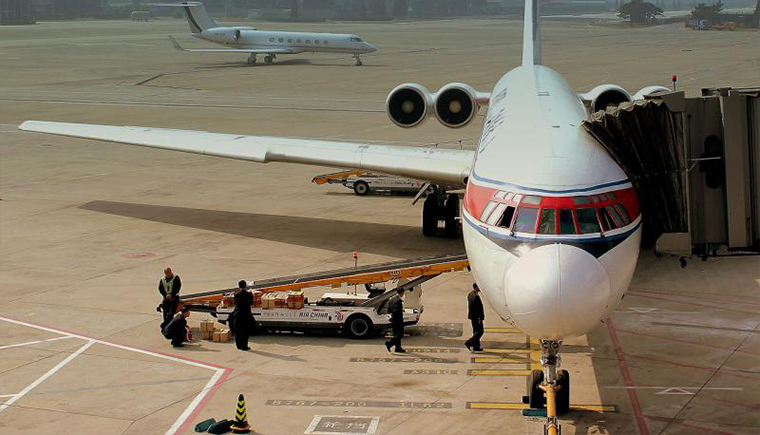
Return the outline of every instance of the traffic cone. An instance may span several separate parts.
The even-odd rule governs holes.
[[[236,409],[235,419],[232,425],[231,429],[233,433],[250,433],[250,427],[247,421],[247,415],[244,397],[241,393],[239,397]]]

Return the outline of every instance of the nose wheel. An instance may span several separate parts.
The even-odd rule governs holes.
[[[360,58],[360,56],[357,52],[357,54],[354,54],[353,56],[356,61],[355,66],[362,66],[363,64]]]
[[[523,399],[532,410],[546,408],[546,420],[543,432],[548,435],[560,435],[562,430],[557,416],[570,411],[570,378],[567,370],[557,370],[560,364],[559,352],[562,342],[555,340],[541,340],[541,363],[543,370],[533,370],[527,382],[527,394]]]

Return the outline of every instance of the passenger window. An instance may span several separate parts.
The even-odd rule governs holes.
[[[269,39],[270,42],[274,42],[275,40],[276,39],[272,37],[270,38]]]
[[[511,224],[516,210],[514,206],[508,206],[506,209],[502,218],[498,225],[499,226],[505,228],[509,228]]]
[[[556,214],[554,209],[541,209],[541,216],[539,226],[539,234],[556,234]]]
[[[488,218],[488,217],[494,209],[498,204],[496,201],[490,201],[485,208],[482,214],[481,213],[480,221],[482,222],[486,222]]]
[[[584,208],[580,209],[577,209],[576,212],[578,220],[578,226],[582,234],[595,233],[600,232],[600,228],[596,213],[596,211],[592,208]]]
[[[559,214],[560,234],[574,234],[576,233],[573,216],[571,210],[559,210]]]
[[[315,40],[314,42],[315,44],[319,44],[319,40]]]
[[[491,214],[488,219],[486,223],[489,225],[496,225],[496,224],[502,216],[503,213],[507,206],[503,203],[499,203],[495,209]]]
[[[612,217],[607,208],[599,208],[599,217],[604,231],[607,231],[615,229],[618,227],[615,221]]]
[[[288,43],[292,43],[294,41],[292,39],[288,39]]]
[[[278,38],[278,42],[282,43],[284,40],[284,38]]]
[[[586,196],[575,196],[577,197],[573,197],[574,204],[577,205],[586,205],[591,204],[590,198]]]
[[[306,45],[307,44],[311,43],[311,40],[307,39],[308,40],[305,40]]]
[[[537,196],[527,196],[523,197],[522,202],[524,204],[532,204],[536,205],[540,204],[541,200],[541,197]]]
[[[518,211],[517,217],[513,228],[515,232],[534,233],[535,231],[536,221],[538,213],[538,209],[532,208],[521,207]]]

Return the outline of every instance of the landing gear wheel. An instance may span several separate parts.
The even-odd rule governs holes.
[[[543,408],[545,404],[544,391],[539,388],[544,379],[544,375],[542,370],[532,370],[531,375],[527,380],[527,392],[529,408],[538,409]]]
[[[367,317],[363,315],[356,315],[349,318],[344,325],[345,332],[350,338],[357,339],[365,339],[372,336],[374,328],[372,321]]]
[[[274,59],[274,56],[272,55],[266,55],[264,58],[264,62],[268,64],[269,64],[273,63]]]
[[[361,60],[359,55],[357,54],[355,54],[354,57],[356,61],[355,66],[362,66],[363,64]]]
[[[353,188],[356,195],[363,196],[367,195],[369,191],[369,187],[367,183],[363,181],[358,181],[354,183]]]
[[[448,238],[455,238],[458,236],[459,232],[458,224],[456,219],[459,215],[459,196],[456,194],[449,194],[445,203],[444,209],[445,223],[445,236]]]
[[[438,220],[439,210],[437,197],[434,193],[433,195],[428,195],[425,200],[423,206],[422,227],[423,235],[427,237],[433,237],[436,235],[438,228]]]
[[[556,392],[556,409],[558,414],[564,414],[570,411],[570,378],[567,370],[560,370],[557,376],[557,386],[561,388]]]
[[[257,63],[257,59],[255,54],[251,54],[248,59],[247,62],[248,64],[252,65]]]

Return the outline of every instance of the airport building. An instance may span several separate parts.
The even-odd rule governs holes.
[[[34,24],[36,20],[35,15],[35,8],[33,0],[2,0],[0,3],[0,24],[5,25],[11,25]]]

